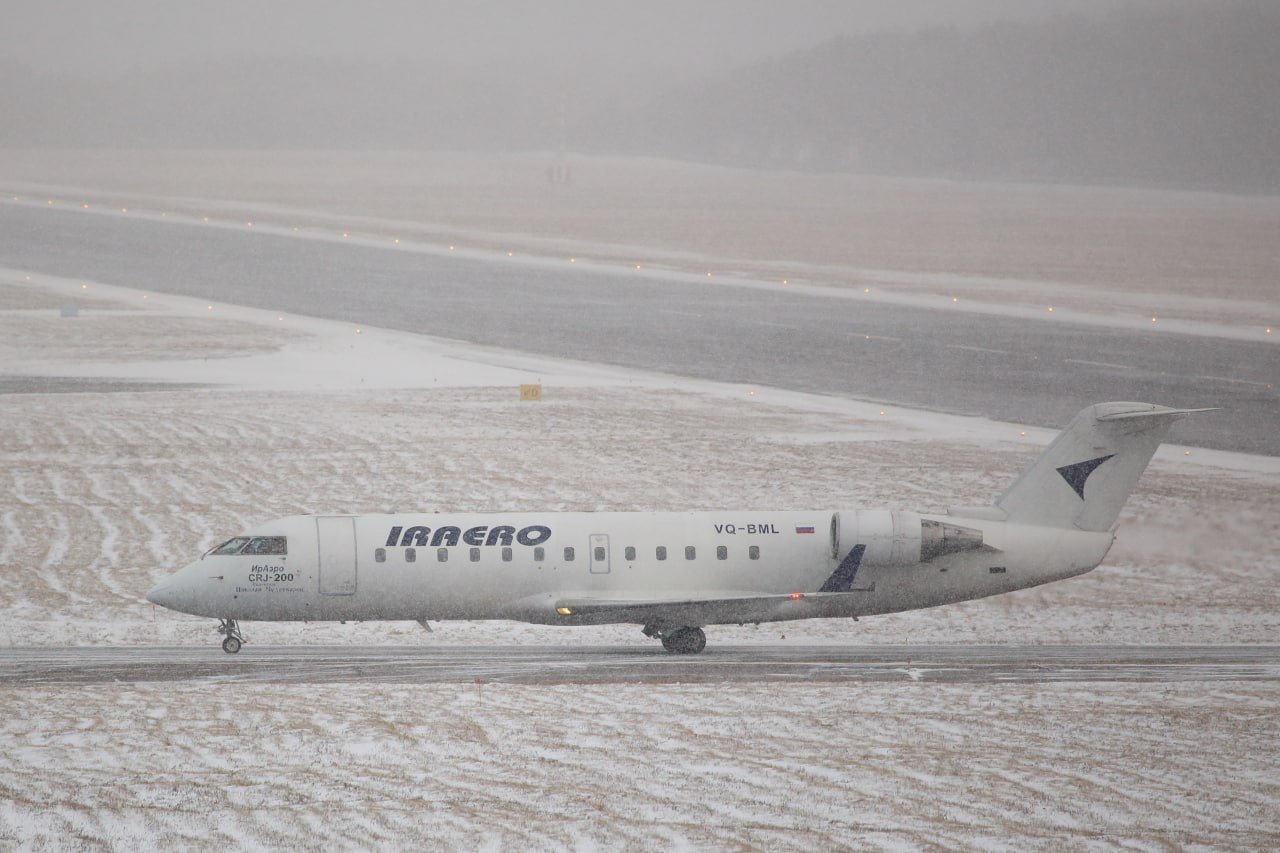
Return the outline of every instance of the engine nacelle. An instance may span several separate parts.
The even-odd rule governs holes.
[[[982,531],[928,519],[921,519],[918,513],[896,510],[860,510],[853,512],[838,512],[833,514],[831,524],[832,559],[841,559],[856,545],[864,545],[863,565],[906,565],[930,561],[942,555],[977,549],[983,546]]]

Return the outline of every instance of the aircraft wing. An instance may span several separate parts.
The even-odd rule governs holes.
[[[874,587],[841,592],[794,593],[782,595],[739,594],[730,592],[672,598],[604,598],[588,595],[563,595],[553,602],[557,621],[572,624],[593,624],[632,622],[640,624],[661,623],[693,626],[771,621],[788,619],[854,615],[858,605]]]

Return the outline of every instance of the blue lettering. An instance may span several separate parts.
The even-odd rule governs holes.
[[[517,533],[516,538],[520,544],[528,546],[534,546],[539,545],[547,541],[551,535],[551,528],[539,525],[531,525],[522,529]]]
[[[496,526],[490,529],[484,544],[488,546],[499,545],[506,546],[510,546],[515,532],[515,528],[510,526]]]
[[[436,528],[431,544],[433,547],[442,545],[453,546],[457,546],[461,531],[458,527],[450,526]]]
[[[408,546],[412,545],[421,547],[427,545],[430,528],[423,526],[413,526],[404,531],[403,537],[400,542],[401,546]]]

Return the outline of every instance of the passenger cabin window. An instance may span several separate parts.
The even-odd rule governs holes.
[[[575,557],[575,549],[571,546],[566,546],[564,549],[564,561],[569,562],[574,561]]]
[[[513,556],[513,552],[511,547],[502,547],[502,560],[506,562],[512,561]]]
[[[751,545],[749,548],[749,558],[752,560],[758,560],[760,555],[760,550],[759,546],[755,545]]]
[[[727,546],[721,545],[717,546],[716,553],[718,560],[726,560],[728,555],[728,551]]]
[[[656,546],[656,559],[660,561],[665,561],[667,558],[667,550],[666,546]]]
[[[287,537],[279,536],[271,537],[254,537],[244,547],[241,553],[257,555],[287,555]]]
[[[382,563],[386,561],[386,550],[383,548],[377,548],[374,555],[376,563]]]
[[[536,546],[533,551],[533,557],[535,562],[542,562],[545,557],[545,549],[540,546]]]
[[[624,554],[625,560],[630,561],[634,561],[636,558],[636,551],[635,547],[631,546],[627,546],[624,550]]]
[[[696,557],[696,548],[693,546],[685,546],[685,560],[694,560]]]
[[[210,554],[217,555],[226,555],[238,553],[245,544],[249,542],[249,537],[237,537],[227,541],[211,550]]]
[[[447,548],[442,547],[437,549],[437,558],[440,563],[447,562],[449,557],[449,552]]]
[[[416,561],[416,549],[411,547],[405,550],[405,561],[411,563]]]
[[[606,549],[601,546],[596,546],[594,549],[594,560],[597,562],[603,562],[606,558]]]
[[[473,562],[480,562],[480,549],[476,547],[470,548],[470,560]]]

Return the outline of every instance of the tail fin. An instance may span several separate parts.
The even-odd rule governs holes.
[[[996,502],[1010,522],[1094,531],[1113,530],[1123,505],[1173,421],[1185,415],[1207,409],[1174,409],[1143,403],[1115,402],[1094,404],[1081,411],[1023,475]]]

